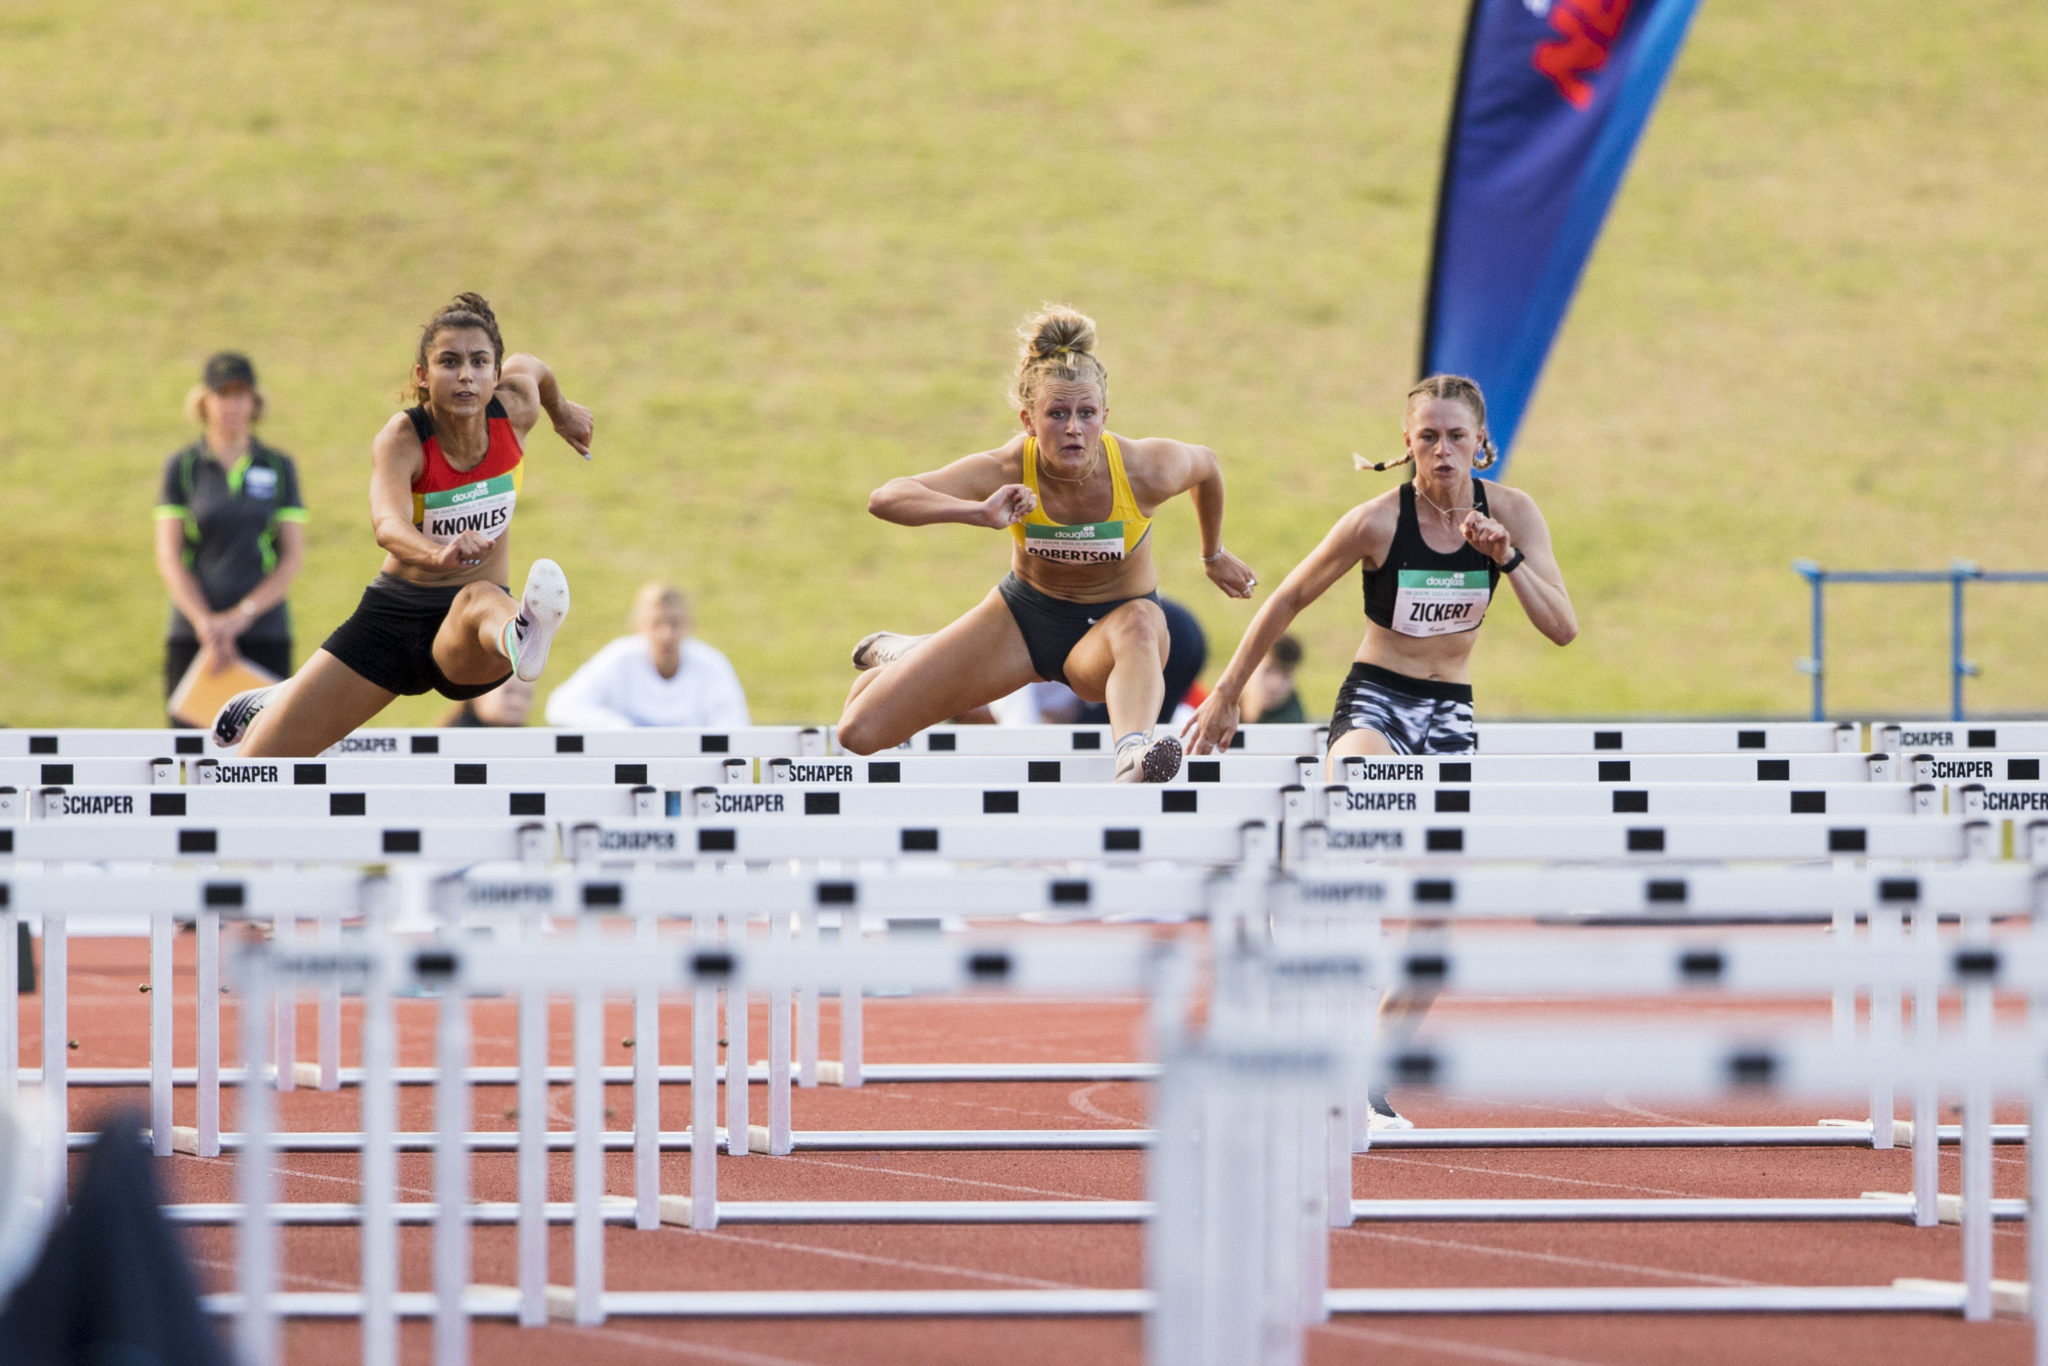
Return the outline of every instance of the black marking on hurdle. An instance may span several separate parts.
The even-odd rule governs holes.
[[[1955,975],[1964,980],[1993,980],[2000,970],[2000,955],[1997,949],[1974,947],[1960,949],[1955,953],[1953,963]]]
[[[1220,760],[1189,760],[1186,765],[1189,782],[1194,783],[1213,783],[1220,782]]]
[[[707,754],[724,754],[729,752],[730,744],[728,735],[723,734],[706,734],[700,737],[700,753]]]
[[[1867,851],[1867,831],[1863,828],[1830,828],[1828,847],[1830,853],[1862,853]]]
[[[1619,750],[1623,748],[1621,731],[1595,731],[1593,737],[1593,746],[1595,750]]]
[[[722,829],[702,829],[698,830],[697,850],[701,853],[736,852],[736,830],[731,828]]]
[[[734,955],[728,951],[720,949],[706,949],[693,952],[689,962],[690,971],[695,978],[723,981],[732,978],[736,967]]]
[[[215,909],[234,909],[246,906],[246,886],[240,882],[208,882],[203,885],[201,903],[203,907]]]
[[[2018,759],[2008,759],[2007,768],[2007,780],[2012,781],[2038,781],[2040,777],[2040,762],[2038,758]]]
[[[841,810],[840,794],[836,791],[806,791],[804,795],[804,815],[839,815]]]
[[[1463,790],[1451,791],[1437,790],[1434,795],[1434,810],[1438,813],[1469,813],[1471,809],[1471,792]]]
[[[1105,853],[1118,852],[1140,852],[1142,847],[1142,839],[1141,830],[1134,828],[1106,828],[1103,833],[1102,847]]]
[[[1027,781],[1033,783],[1042,783],[1046,782],[1057,783],[1061,780],[1061,762],[1056,760],[1027,760]]]
[[[203,754],[203,737],[196,735],[181,735],[174,737],[174,752],[179,755],[194,754]]]
[[[212,829],[183,829],[178,832],[178,853],[183,854],[208,854],[218,852],[218,838],[217,831]]]
[[[581,902],[585,909],[621,908],[624,901],[624,889],[622,884],[617,882],[592,882],[583,884]]]
[[[1598,782],[1628,782],[1632,780],[1632,762],[1628,760],[1603,760],[1598,762]]]
[[[459,959],[455,953],[446,949],[424,949],[414,955],[414,973],[423,980],[430,981],[446,980],[454,977],[459,967]]]
[[[1822,790],[1796,790],[1790,793],[1790,811],[1795,814],[1824,814],[1827,809],[1826,791]]]
[[[1409,981],[1439,983],[1447,979],[1449,972],[1449,961],[1443,954],[1411,954],[1404,961],[1404,971]]]
[[[151,817],[162,816],[184,816],[186,812],[186,793],[151,793],[150,798],[150,813]]]
[[[329,813],[330,817],[345,816],[361,817],[366,815],[366,794],[361,792],[346,793],[332,792],[329,801]]]
[[[1241,729],[1234,733],[1229,746],[1230,750],[1241,750],[1245,748],[1247,739],[1246,733]]]
[[[1758,759],[1757,764],[1757,781],[1790,781],[1790,763],[1789,759]]]
[[[0,880],[0,911],[9,908],[11,901],[11,888],[9,883]]]
[[[1455,900],[1455,882],[1445,879],[1420,879],[1415,882],[1412,891],[1412,901],[1421,904],[1452,904]]]
[[[1012,971],[1013,965],[1009,953],[1001,951],[984,950],[971,953],[967,959],[966,966],[969,977],[976,981],[1000,981],[1008,978]]]
[[[1969,748],[1997,748],[1996,729],[1984,728],[1986,729],[1969,729],[1967,738]]]
[[[1468,784],[1472,782],[1472,764],[1468,761],[1441,761],[1438,768],[1438,782],[1443,783]]]
[[[583,735],[560,734],[555,737],[555,753],[560,754],[579,754],[584,752],[585,744]]]
[[[14,833],[12,829],[0,828],[0,853],[12,853],[14,849]]]
[[[1438,853],[1462,852],[1464,848],[1464,831],[1460,828],[1433,828],[1425,830],[1425,848],[1427,852]]]
[[[928,741],[927,746],[928,752],[957,752],[957,736],[950,732],[935,732],[927,736]]]
[[[1687,880],[1681,879],[1650,879],[1646,885],[1645,895],[1648,903],[1685,905],[1690,895]]]
[[[873,783],[899,783],[901,779],[900,761],[871,761],[868,765],[868,782]]]
[[[293,781],[295,785],[324,785],[327,780],[326,764],[322,763],[294,764]]]
[[[54,754],[59,753],[59,741],[56,735],[29,737],[29,755]]]
[[[1739,730],[1737,734],[1737,749],[1763,749],[1767,747],[1767,736],[1765,731],[1759,730]]]
[[[382,832],[382,852],[389,854],[416,854],[422,851],[422,835],[419,829],[387,829]]]
[[[1168,789],[1161,792],[1161,810],[1163,814],[1194,814],[1198,812],[1199,794],[1191,789]]]
[[[1916,903],[1920,900],[1921,890],[1919,879],[1912,877],[1881,878],[1878,889],[1880,903]]]
[[[1726,1061],[1727,1080],[1735,1087],[1768,1087],[1774,1085],[1779,1062],[1773,1053],[1762,1049],[1750,1049],[1731,1054]]]
[[[459,785],[486,785],[488,781],[488,764],[470,762],[468,763],[456,763],[453,767],[453,782]]]
[[[648,783],[648,764],[643,763],[616,763],[614,767],[614,783],[624,785],[639,785]]]
[[[409,752],[415,755],[435,755],[439,753],[439,737],[430,735],[415,735],[410,737]]]
[[[815,902],[819,905],[830,905],[849,906],[857,903],[857,886],[854,882],[842,880],[819,882],[815,890]]]
[[[1649,810],[1649,792],[1641,789],[1617,789],[1612,792],[1611,810],[1616,814],[1647,814]]]
[[[1101,735],[1093,730],[1077,730],[1071,733],[1070,746],[1073,751],[1101,751]]]
[[[900,852],[937,852],[939,848],[939,831],[935,828],[906,828],[901,830],[899,844]]]
[[[1019,814],[1019,794],[1015,791],[984,790],[982,797],[982,810],[984,814]]]
[[[41,782],[46,785],[69,786],[74,784],[74,766],[69,763],[46,763],[41,766]]]
[[[1053,881],[1049,890],[1050,902],[1054,905],[1085,905],[1090,904],[1092,893],[1091,883],[1085,880],[1069,880]]]
[[[1701,983],[1715,981],[1722,977],[1725,970],[1724,954],[1716,950],[1690,950],[1681,954],[1679,961],[1679,971],[1682,979],[1689,983]]]
[[[512,816],[544,816],[546,812],[546,794],[542,792],[515,792],[508,794],[508,814]]]
[[[1627,832],[1627,850],[1631,853],[1660,853],[1666,850],[1666,837],[1664,828],[1650,827],[1643,828],[1630,828]]]
[[[1434,1053],[1424,1050],[1408,1050],[1397,1054],[1390,1060],[1390,1069],[1396,1081],[1412,1084],[1427,1084],[1436,1079],[1440,1069],[1439,1061]]]

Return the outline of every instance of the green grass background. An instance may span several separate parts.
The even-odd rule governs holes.
[[[17,724],[150,724],[157,717],[163,594],[151,568],[149,514],[162,457],[188,438],[179,403],[207,352],[237,346],[256,358],[272,402],[264,436],[297,456],[315,521],[294,606],[303,656],[345,615],[377,565],[364,503],[369,439],[392,409],[420,321],[459,288],[488,294],[514,347],[542,354],[600,421],[595,464],[537,437],[515,536],[515,565],[546,552],[568,567],[577,605],[555,657],[569,665],[618,632],[634,585],[667,575],[695,592],[703,636],[734,657],[762,721],[836,717],[851,640],[874,626],[930,630],[978,598],[1003,570],[1008,539],[957,528],[905,531],[865,517],[871,486],[1003,439],[1013,325],[1042,299],[1070,300],[1099,319],[1117,430],[1208,442],[1226,461],[1229,541],[1272,585],[1342,511],[1394,477],[1353,475],[1350,451],[1392,452],[1414,354],[1442,138],[1464,6],[1445,0],[1022,4],[511,0],[490,7],[10,0],[0,15],[0,488],[0,719]],[[1583,627],[1567,651],[1542,643],[1504,594],[1475,663],[1484,714],[1799,713],[1807,596],[1787,565],[1802,554],[1834,566],[2046,567],[2048,292],[2040,257],[2048,168],[2048,8],[2002,0],[1706,0],[1550,362],[1511,470],[1547,511]],[[1945,707],[1943,591],[1839,589],[1831,622],[1832,701],[1842,713],[1931,712]],[[1984,588],[1973,595],[1974,706],[2040,710],[2048,592]],[[1182,502],[1159,518],[1162,585],[1201,614],[1220,663],[1250,615],[1201,578],[1191,509]],[[1362,629],[1351,581],[1302,618],[1310,708],[1325,707]],[[442,704],[414,698],[385,715],[418,724]]]

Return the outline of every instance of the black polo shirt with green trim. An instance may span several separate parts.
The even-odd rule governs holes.
[[[262,581],[276,565],[278,526],[307,519],[292,458],[253,440],[249,452],[225,468],[201,439],[167,459],[156,518],[181,520],[184,528],[184,560],[197,579],[207,604],[216,612],[233,607]],[[289,609],[283,602],[256,619],[242,635],[249,640],[282,640],[290,638]],[[173,641],[194,641],[193,627],[173,605],[167,635]]]

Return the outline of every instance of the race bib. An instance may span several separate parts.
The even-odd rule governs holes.
[[[452,489],[423,494],[420,529],[425,535],[444,544],[451,542],[464,532],[475,532],[493,540],[507,528],[513,515],[517,494],[513,474],[507,474]]]
[[[1092,563],[1119,560],[1125,557],[1124,523],[1119,520],[1086,524],[1024,524],[1026,551],[1051,561],[1063,563]]]
[[[1487,570],[1418,570],[1400,570],[1392,628],[1402,634],[1421,637],[1462,632],[1478,628],[1492,594]]]

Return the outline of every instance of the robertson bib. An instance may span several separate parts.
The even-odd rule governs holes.
[[[484,459],[470,470],[457,471],[447,462],[424,405],[406,410],[423,446],[424,459],[421,474],[412,484],[415,526],[425,535],[446,545],[468,530],[495,540],[509,528],[516,506],[521,477],[523,453],[505,410],[494,396],[486,408],[489,442]]]
[[[1054,563],[1091,564],[1124,559],[1137,548],[1149,530],[1150,520],[1140,512],[1127,478],[1117,438],[1105,431],[1102,440],[1112,482],[1111,518],[1105,521],[1079,524],[1054,523],[1039,506],[1010,528],[1017,544],[1027,553]],[[1023,453],[1022,482],[1036,494],[1038,490],[1036,438],[1027,437]]]

